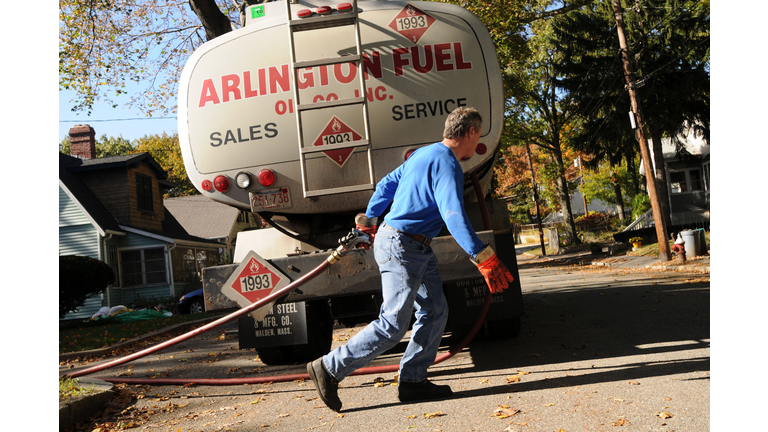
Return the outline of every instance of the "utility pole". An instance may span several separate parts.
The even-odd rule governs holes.
[[[581,187],[581,192],[583,200],[583,203],[585,211],[585,217],[588,216],[588,208],[587,204],[585,188],[585,184],[583,176],[582,160],[582,156],[580,155],[579,155],[576,161],[577,164],[579,168],[582,188]]]
[[[542,255],[546,256],[544,237],[539,207],[539,200],[536,182],[534,172],[529,144],[526,143],[526,149],[532,178],[533,190],[533,194],[536,210],[536,214],[539,232]]]
[[[649,195],[653,212],[657,237],[660,249],[660,261],[665,262],[671,259],[669,246],[668,242],[669,238],[657,192],[655,178],[653,171],[653,163],[651,159],[645,132],[645,127],[641,104],[637,96],[633,70],[628,49],[623,18],[623,11],[620,4],[620,0],[612,0],[617,27],[625,78],[628,86],[632,109],[637,121],[637,134],[646,176]]]

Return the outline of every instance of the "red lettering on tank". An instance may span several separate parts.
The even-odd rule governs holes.
[[[410,60],[407,56],[409,49],[407,48],[397,48],[393,50],[393,64],[394,68],[395,76],[399,76],[403,75],[403,66],[407,66],[410,64]]]
[[[369,73],[378,79],[382,79],[382,72],[381,57],[378,51],[372,52],[370,58],[367,53],[363,53],[363,63],[364,67],[365,79],[368,80],[369,78]]]
[[[231,74],[229,75],[222,76],[222,98],[223,102],[228,102],[231,100],[229,95],[233,95],[234,100],[241,100],[241,93],[239,88],[240,82],[240,77],[236,74]]]
[[[441,44],[435,44],[435,60],[437,71],[448,71],[453,70],[453,63],[448,63],[451,59],[451,53],[450,55],[451,45],[448,43]],[[447,54],[446,51],[450,51]]]
[[[420,73],[427,73],[432,69],[433,65],[433,61],[432,48],[429,44],[423,47],[425,53],[424,58],[425,63],[423,66],[421,60],[421,56],[419,46],[415,46],[411,48],[411,55],[413,59],[413,65],[415,70]]]
[[[355,63],[349,62],[351,63],[346,63],[348,73],[344,74],[342,66],[345,64],[334,64],[334,76],[337,81],[342,84],[347,84],[353,81],[357,74],[357,67]]]
[[[302,73],[297,74],[298,89],[300,90],[314,87],[314,73],[313,68],[305,68]]]
[[[465,62],[463,54],[462,46],[460,42],[456,42],[453,44],[456,60],[456,69],[461,70],[472,69],[472,62]]]
[[[244,97],[249,98],[258,96],[257,90],[253,88],[251,78],[251,71],[245,71],[243,74]]]
[[[271,66],[269,69],[270,90],[270,94],[274,94],[277,93],[277,85],[279,85],[282,91],[286,92],[290,91],[290,79],[289,68],[288,64],[281,65],[281,69],[282,70],[278,71],[277,67]]]
[[[220,103],[218,95],[212,79],[205,79],[203,83],[199,105],[200,108],[204,107],[208,102],[212,102],[215,105]]]

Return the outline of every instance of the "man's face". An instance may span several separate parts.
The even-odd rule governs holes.
[[[482,128],[475,129],[474,127],[471,127],[466,136],[466,140],[464,143],[464,149],[463,156],[460,160],[467,160],[473,156],[479,143],[479,139],[482,133]]]

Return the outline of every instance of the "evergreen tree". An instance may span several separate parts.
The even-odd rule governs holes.
[[[678,137],[685,127],[691,127],[696,135],[709,142],[709,3],[705,1],[657,0],[623,1],[629,49],[633,55],[636,83],[652,142],[656,169],[657,189],[667,224],[670,216],[661,142],[662,137],[671,137],[681,152],[683,147]],[[553,31],[564,60],[554,67],[565,77],[558,82],[562,90],[572,94],[576,110],[585,121],[573,141],[579,148],[599,156],[597,160],[617,161],[621,154],[629,162],[634,156],[628,148],[634,137],[627,114],[630,110],[630,101],[625,87],[611,2],[595,2],[575,12],[553,19]]]

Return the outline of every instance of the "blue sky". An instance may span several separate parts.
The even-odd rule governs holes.
[[[116,108],[112,108],[111,104],[101,103],[95,105],[90,116],[83,112],[71,112],[73,92],[69,91],[59,91],[58,98],[59,111],[58,136],[59,143],[66,136],[70,128],[77,124],[89,124],[95,131],[97,139],[104,135],[115,137],[121,136],[130,141],[148,135],[166,133],[171,134],[177,131],[177,121],[173,112],[166,117],[156,117],[148,118],[138,110],[129,108],[124,105],[120,105]]]

